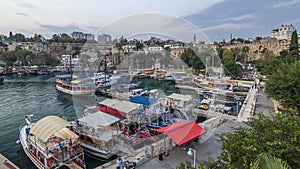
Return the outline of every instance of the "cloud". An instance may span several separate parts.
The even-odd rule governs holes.
[[[232,23],[224,23],[222,24],[221,24],[209,27],[199,28],[203,31],[211,31],[226,30],[238,30],[248,28],[252,28],[256,27],[256,26],[248,24],[244,24]]]
[[[247,19],[251,19],[255,17],[255,14],[253,13],[249,13],[251,14],[247,14],[235,17],[228,19],[234,21],[239,21]]]
[[[298,4],[300,3],[300,0],[292,0],[290,1],[280,2],[276,4],[275,4],[271,7],[276,8],[280,8],[293,5]]]
[[[24,13],[19,12],[15,14],[28,17],[31,15],[25,13]]]
[[[36,22],[35,22],[39,27],[49,32],[62,33],[69,33],[75,31],[81,31],[86,32],[86,30],[80,27],[75,24],[71,24],[64,26],[55,25],[45,24],[40,23]]]
[[[31,9],[35,8],[35,5],[28,3],[23,3],[21,4],[20,5],[20,6]]]

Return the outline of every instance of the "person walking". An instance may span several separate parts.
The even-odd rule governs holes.
[[[118,156],[116,163],[116,169],[120,169],[121,162],[121,158],[119,157]]]
[[[164,152],[162,146],[159,151],[159,160],[162,161],[163,161],[163,156]]]
[[[149,149],[147,143],[144,147],[145,156],[148,157],[149,157]]]
[[[154,155],[154,147],[151,143],[151,157],[155,156]]]

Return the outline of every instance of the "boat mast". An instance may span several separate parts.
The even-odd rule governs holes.
[[[70,56],[70,66],[69,64],[70,68],[70,70],[69,68],[71,75],[71,79],[73,79],[72,76],[73,76],[72,67],[72,62],[73,52]]]

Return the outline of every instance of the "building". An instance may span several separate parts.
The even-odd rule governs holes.
[[[276,38],[278,40],[290,40],[293,32],[296,30],[294,26],[292,25],[284,25],[282,24],[280,28],[274,29],[272,31],[272,38]]]
[[[148,46],[148,51],[151,52],[159,52],[164,50],[165,49],[161,46],[157,45],[152,45],[154,46]]]
[[[110,35],[106,34],[102,34],[98,36],[98,43],[101,45],[112,45],[112,39]]]
[[[94,35],[92,34],[86,34],[86,39],[89,40],[94,40]]]
[[[94,40],[94,35],[92,34],[80,32],[72,32],[71,35],[72,38],[76,40],[80,39],[81,41],[81,39]]]
[[[176,42],[170,42],[165,44],[164,47],[164,48],[169,47],[171,49],[186,48],[187,48],[187,45],[183,42],[178,42],[180,41]]]

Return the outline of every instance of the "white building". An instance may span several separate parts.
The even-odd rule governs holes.
[[[112,43],[112,39],[110,35],[106,34],[102,34],[98,36],[98,43],[101,45],[111,45]]]
[[[162,51],[165,49],[163,47],[158,45],[153,45],[155,46],[148,46],[148,51],[152,52],[157,51]]]
[[[183,48],[187,48],[187,45],[183,42],[170,42],[166,44],[165,43],[164,48],[169,47],[171,49]]]
[[[272,30],[272,37],[278,39],[276,40],[281,40],[285,39],[286,40],[290,40],[293,32],[296,30],[294,26],[292,25],[283,25],[282,23],[281,27],[276,29]]]

